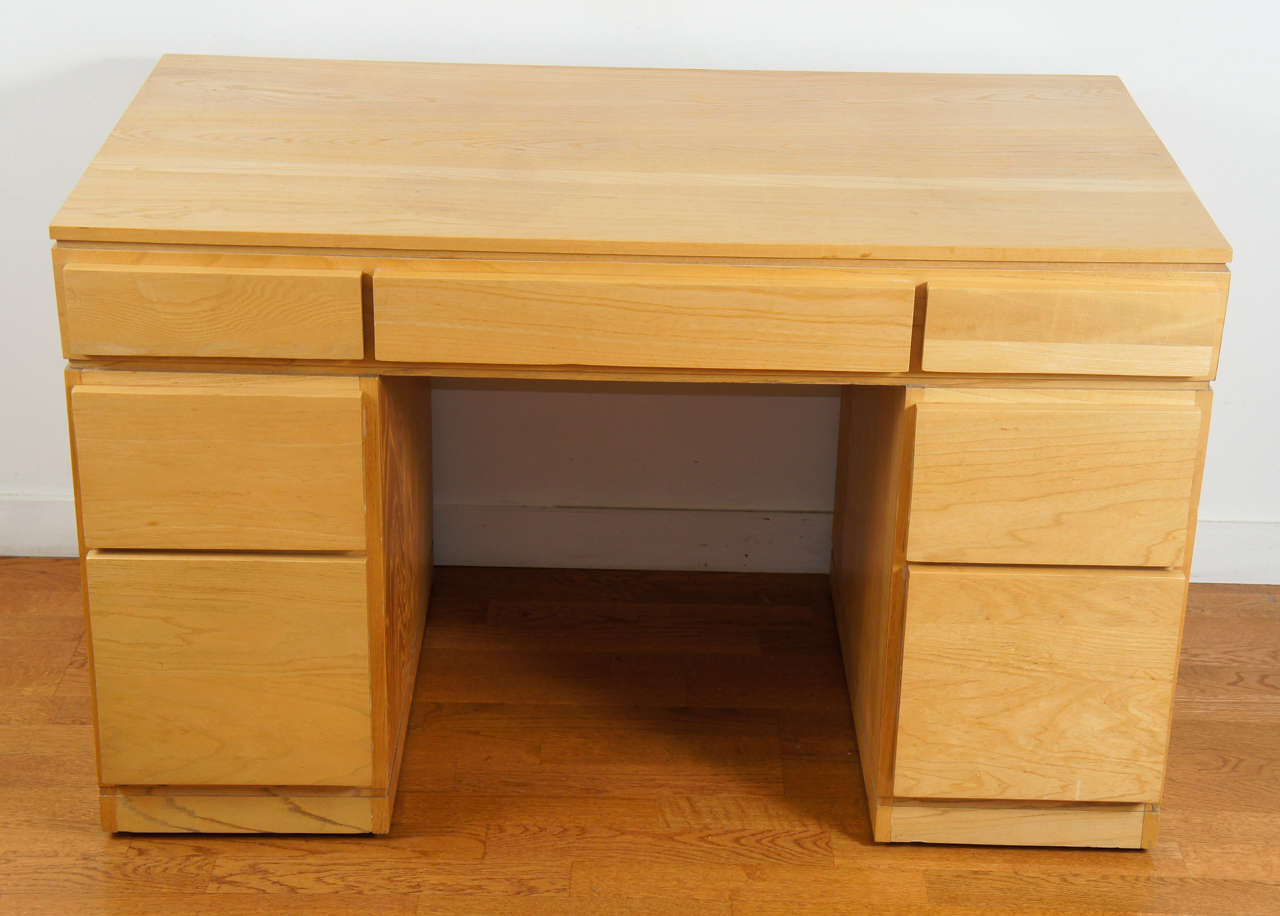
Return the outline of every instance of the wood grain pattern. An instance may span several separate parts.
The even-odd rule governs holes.
[[[1173,566],[1185,563],[1188,516],[1201,455],[1199,445],[1206,414],[1197,403],[1159,405],[1142,398],[1125,406],[1122,394],[1085,395],[1006,392],[1002,394],[976,393],[970,402],[953,392],[936,401],[927,396],[916,412],[908,560],[930,562],[1137,566]]]
[[[743,256],[1223,263],[1232,252],[1118,78],[1087,76],[872,74],[532,67],[167,56],[160,63],[61,209],[50,230],[57,239],[216,244]]]
[[[378,446],[379,487],[383,519],[383,613],[380,620],[371,615],[371,624],[381,624],[384,665],[380,673],[375,666],[374,677],[385,680],[386,703],[387,773],[385,783],[380,778],[373,785],[389,787],[388,801],[381,810],[389,821],[409,720],[432,583],[432,518],[430,382],[418,379],[380,379],[378,385],[381,436]],[[385,832],[390,823],[377,823],[377,832]]]
[[[1161,376],[1177,376],[1207,379],[1216,375],[1220,339],[1226,309],[1229,275],[1225,272],[1094,274],[1017,271],[959,271],[929,284],[922,367],[926,371]]]
[[[349,376],[353,373],[372,373],[380,377],[461,378],[484,380],[492,383],[516,379],[552,381],[845,386],[925,385],[958,388],[1084,388],[1099,381],[1085,377],[1041,375],[1008,376],[952,373],[938,374],[917,372],[873,373],[795,370],[784,371],[622,367],[434,364],[363,361],[300,361],[210,359],[199,362],[200,370],[237,373],[269,371],[277,376]],[[183,359],[135,357],[70,361],[73,368],[104,368],[171,372],[191,369],[192,363]],[[1171,390],[1195,390],[1203,388],[1203,381],[1132,377],[1105,379],[1108,389],[1138,391]]]
[[[673,265],[620,265],[452,260],[416,263],[414,271],[378,270],[374,275],[375,356],[381,360],[452,363],[543,364],[717,368],[900,371],[908,368],[915,287],[906,278],[850,271]]]
[[[1115,848],[1149,848],[1154,845],[1154,837],[1143,833],[1150,806],[1142,804],[1067,806],[997,805],[979,806],[962,803],[936,803],[903,802],[892,805],[890,836],[892,842],[997,844],[1011,846],[1049,846]]]
[[[425,259],[387,251],[329,251],[325,253],[256,252],[222,247],[82,247],[65,244],[53,250],[54,280],[61,302],[63,266],[107,264],[120,267],[153,267],[176,271],[195,266],[217,272],[327,271],[423,275],[459,270],[481,276],[492,274],[607,277],[631,283],[653,276],[656,259],[620,256],[557,255],[554,261],[518,253],[494,253],[478,264],[472,252],[433,252]],[[260,358],[255,360],[204,357],[200,367],[224,372],[269,369],[274,373],[342,373],[373,370],[382,375],[447,376],[498,378],[884,385],[920,382],[932,385],[1054,385],[1061,387],[1093,384],[1089,377],[1026,375],[1018,377],[918,370],[904,373],[860,372],[806,368],[780,370],[679,367],[560,366],[491,362],[485,365],[354,359],[338,360]],[[714,261],[666,258],[656,265],[666,276],[687,278],[728,269],[737,276],[825,276],[834,285],[882,287],[899,282],[915,286],[953,284],[955,276],[972,276],[980,286],[983,277],[1009,275],[1074,285],[1084,289],[1108,289],[1111,277],[1122,283],[1136,272],[1127,265],[1089,264],[1066,265],[1024,264],[1015,273],[1005,266],[929,261],[861,262],[805,259],[777,260],[739,258]],[[1182,264],[1165,271],[1142,271],[1157,285],[1175,287],[1181,277],[1190,275],[1192,286],[1220,286],[1224,275],[1220,267]],[[123,359],[99,356],[89,365],[166,370],[191,366],[181,358],[138,356]],[[1108,378],[1107,387],[1193,386],[1197,383],[1181,379]],[[1135,320],[1110,317],[1116,326],[1133,328]]]
[[[77,560],[0,558],[0,786],[0,909],[20,914],[115,913],[393,913],[745,913],[918,912],[932,905],[957,913],[1145,911],[1168,913],[1271,913],[1280,883],[1280,797],[1276,779],[1280,744],[1280,687],[1274,684],[1274,647],[1280,643],[1280,587],[1193,585],[1183,656],[1197,676],[1179,688],[1165,802],[1157,844],[1144,854],[1103,850],[876,844],[871,839],[834,631],[821,577],[591,571],[445,568],[438,570],[428,635],[463,623],[492,630],[484,643],[496,647],[528,631],[512,624],[523,600],[542,618],[554,604],[578,609],[564,620],[586,622],[588,604],[600,611],[583,644],[566,625],[559,653],[516,653],[524,664],[512,673],[510,652],[437,649],[431,662],[448,670],[419,680],[393,831],[386,837],[108,836],[98,826],[87,691],[58,695],[60,681],[78,676],[71,664],[83,632]],[[624,681],[584,676],[630,650],[631,622],[661,613],[707,626],[702,646],[677,633],[665,652],[688,674],[720,663],[719,629],[727,617],[791,647],[753,656],[761,699],[811,695],[807,707],[724,707],[712,694],[657,707]],[[507,794],[495,768],[460,787],[454,773],[486,755],[512,755],[511,773],[550,739],[583,751],[519,795]],[[648,768],[655,794],[629,797],[611,779],[621,765],[612,748],[619,738]],[[524,701],[507,704],[454,702],[472,684],[512,676],[528,685]],[[802,864],[756,862],[777,832],[785,855],[807,831],[832,857]],[[779,768],[804,776],[785,784],[744,782],[753,795],[728,795],[714,777]],[[569,858],[551,863],[543,844],[554,829]],[[484,863],[491,824],[502,861]],[[568,791],[588,782],[620,789],[610,794]],[[509,614],[483,615],[489,601],[507,602]],[[750,837],[736,861],[732,837]]]
[[[130,833],[213,833],[358,834],[373,832],[374,797],[340,794],[309,794],[306,789],[232,795],[183,793],[163,788],[149,791],[118,791],[103,793],[102,804],[110,808],[111,830]]]
[[[367,785],[372,777],[369,649],[366,618],[366,562],[356,557],[194,555],[92,551],[86,561],[103,782],[108,785]]]
[[[361,495],[363,415],[359,393],[352,379],[290,380],[197,374],[152,378],[152,373],[97,373],[71,390],[82,516],[87,547],[186,549],[284,549],[359,550],[365,547],[365,521]]]
[[[370,646],[373,710],[373,788],[384,793],[373,808],[373,832],[384,833],[388,830],[408,724],[410,699],[416,675],[431,585],[431,525],[430,384],[427,379],[361,379],[366,418],[364,499],[366,514],[369,566],[368,589],[368,637]]]
[[[1033,569],[911,565],[908,573],[901,691],[893,792],[901,797],[1136,802],[1160,801],[1171,703],[1186,585],[1186,572],[1174,570]]]
[[[881,799],[890,797],[901,657],[902,606],[905,582],[903,572],[903,519],[909,482],[905,467],[912,431],[905,405],[906,391],[899,387],[845,388],[842,392],[831,571],[832,595],[864,778],[876,837],[887,841],[889,824],[877,816]]]
[[[257,357],[359,359],[364,353],[360,271],[346,270],[255,269],[80,262],[63,266],[60,304],[63,315],[64,355],[141,355],[201,357]]]

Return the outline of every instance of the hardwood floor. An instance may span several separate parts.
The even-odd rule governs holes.
[[[384,838],[106,836],[98,827],[86,657],[76,561],[0,559],[0,913],[681,913],[914,912],[931,907],[957,914],[1007,910],[1280,913],[1280,587],[1192,586],[1160,839],[1150,852],[871,845],[830,605],[824,577],[445,568],[438,571],[392,835]]]

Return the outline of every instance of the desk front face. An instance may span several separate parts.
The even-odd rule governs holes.
[[[1051,77],[1032,94],[967,78],[766,79],[752,90],[779,118],[777,145],[691,117],[681,106],[709,85],[731,94],[726,75],[651,77],[671,110],[649,128],[686,148],[684,157],[626,158],[594,173],[563,143],[513,145],[524,171],[449,160],[449,145],[383,144],[368,127],[345,139],[367,159],[367,174],[344,184],[359,200],[326,209],[325,183],[295,184],[319,163],[270,147],[259,162],[213,130],[196,139],[167,113],[200,104],[211,84],[231,108],[219,117],[258,120],[308,70],[310,87],[349,65],[223,65],[183,57],[164,63],[55,224],[54,272],[63,342],[91,647],[104,824],[111,830],[358,832],[387,831],[431,581],[429,394],[431,376],[837,384],[843,387],[831,581],[876,840],[1149,847],[1155,837],[1209,412],[1228,286],[1225,245],[1117,83]],[[403,108],[444,100],[496,135],[493,69],[423,69],[441,94],[403,93],[409,73],[358,72],[370,112],[397,95]],[[1081,134],[1010,182],[989,133],[1011,118]],[[625,71],[553,72],[544,103],[590,123],[633,95],[590,103]],[[863,118],[884,147],[870,158],[823,157],[821,117]],[[1098,163],[1089,194],[1067,181],[1095,122],[1112,124],[1129,152]],[[894,148],[896,109],[949,126],[955,150]],[[272,135],[312,129],[329,111],[314,93],[294,94]],[[255,196],[274,180],[295,195],[296,212],[265,212]],[[387,175],[439,207],[402,212]],[[499,209],[475,175],[524,185]],[[558,209],[537,187],[549,175],[580,197]],[[619,188],[615,218],[591,203],[604,187]],[[150,163],[129,185],[116,180],[135,160]],[[172,141],[142,153],[136,138],[164,135]],[[841,102],[860,91],[880,100],[868,108]],[[209,168],[221,196],[189,176]],[[166,218],[148,202],[156,194],[174,202]],[[853,246],[848,235],[865,230],[882,241]],[[247,78],[279,91],[244,95]],[[1146,211],[1124,187],[1147,188]],[[1088,204],[1114,219],[1089,221]]]

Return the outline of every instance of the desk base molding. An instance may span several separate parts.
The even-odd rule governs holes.
[[[876,842],[888,842],[1150,849],[1157,842],[1159,806],[1150,804],[1065,803],[1000,803],[925,801],[897,799],[890,802],[871,802]]]
[[[103,829],[111,832],[134,833],[247,833],[386,834],[389,829],[394,793],[368,794],[368,790],[336,790],[327,792],[313,787],[211,790],[206,788],[147,787],[135,790],[120,788],[100,794],[100,806]]]

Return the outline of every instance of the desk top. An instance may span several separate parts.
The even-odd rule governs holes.
[[[1117,77],[1100,76],[952,75],[570,68],[165,56],[52,222],[51,235],[60,240],[357,248],[809,258],[1223,263],[1232,255],[1226,242]]]

